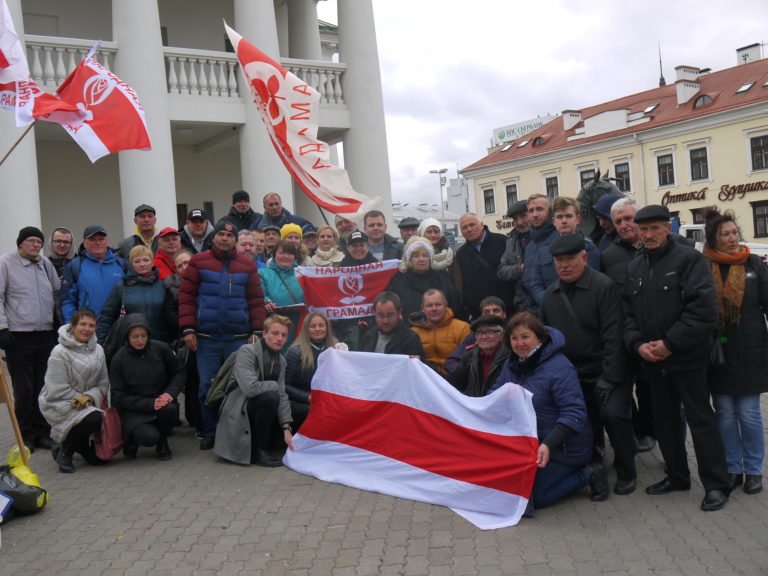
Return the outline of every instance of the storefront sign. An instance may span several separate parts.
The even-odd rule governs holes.
[[[731,201],[738,197],[740,199],[744,197],[747,192],[766,190],[768,190],[768,181],[756,181],[758,182],[745,183],[731,186],[727,184],[721,186],[718,198],[721,201]]]
[[[503,216],[495,222],[497,230],[510,230],[513,226],[513,222],[511,217]]]
[[[675,194],[671,194],[669,191],[664,194],[661,200],[661,204],[666,206],[671,203],[674,203],[694,200],[698,201],[706,199],[706,192],[708,188],[705,187],[700,190]]]

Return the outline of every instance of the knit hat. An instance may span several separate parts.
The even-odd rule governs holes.
[[[245,190],[240,190],[233,193],[232,200],[233,205],[238,202],[246,201],[250,203],[250,196]]]
[[[405,243],[402,260],[399,266],[400,270],[404,272],[411,267],[410,263],[411,257],[416,249],[421,248],[426,250],[431,260],[434,255],[434,250],[432,244],[424,238],[419,236],[413,236]]]
[[[280,230],[281,240],[286,239],[287,235],[293,233],[297,233],[302,238],[303,234],[301,227],[298,225],[293,223],[289,223],[282,226]]]
[[[45,241],[44,236],[41,230],[35,227],[31,226],[23,227],[19,232],[16,243],[17,247],[25,240],[31,237],[35,237],[39,239],[44,243]]]
[[[214,235],[221,231],[225,231],[232,234],[234,236],[236,236],[238,231],[236,226],[229,222],[224,220],[220,220],[214,227]]]
[[[424,237],[426,230],[431,226],[436,226],[440,230],[442,236],[442,227],[440,223],[437,219],[433,218],[426,218],[422,220],[418,228],[418,236]]]

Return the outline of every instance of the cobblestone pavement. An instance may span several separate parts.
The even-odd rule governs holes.
[[[241,467],[222,461],[209,452],[200,452],[191,428],[183,427],[169,440],[175,456],[170,462],[158,462],[152,449],[140,449],[138,459],[129,463],[120,456],[106,466],[91,468],[76,455],[74,474],[60,474],[48,452],[39,450],[32,455],[32,467],[50,493],[50,504],[36,516],[18,517],[2,528],[1,575],[212,575],[216,574],[293,575],[530,575],[749,575],[768,574],[768,492],[750,497],[738,489],[723,512],[705,513],[698,510],[703,491],[695,473],[692,491],[652,497],[641,489],[664,476],[658,450],[639,455],[639,489],[631,496],[612,496],[606,503],[591,503],[586,490],[508,529],[480,531],[448,509],[325,483],[284,468]],[[0,411],[0,451],[4,456],[13,443],[6,410]]]

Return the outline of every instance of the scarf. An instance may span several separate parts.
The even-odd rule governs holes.
[[[450,247],[443,250],[435,253],[432,259],[432,270],[442,270],[446,269],[452,265],[454,256],[453,251]]]
[[[740,311],[744,295],[746,274],[744,265],[750,253],[748,246],[740,245],[738,251],[733,254],[727,254],[713,249],[705,245],[703,251],[704,256],[709,260],[716,287],[719,305],[719,321],[718,332],[721,337],[728,326],[738,326],[740,322]],[[723,280],[720,265],[729,265],[727,276]]]

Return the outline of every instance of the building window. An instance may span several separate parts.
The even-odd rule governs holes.
[[[631,189],[630,170],[628,161],[623,163],[615,164],[614,168],[616,184],[620,191],[625,192],[629,192]]]
[[[510,184],[506,186],[506,203],[508,209],[516,202],[518,201],[517,184]]]
[[[559,194],[559,184],[557,176],[553,176],[545,178],[545,184],[546,194],[548,198],[552,199],[556,198]]]
[[[537,147],[542,145],[545,143],[545,139],[543,137],[539,136],[540,137],[535,138],[532,145],[533,147]]]
[[[752,170],[761,170],[768,169],[768,135],[764,136],[756,137],[750,139],[751,145]]]
[[[768,237],[768,201],[751,202],[753,212],[754,232],[754,237]]]
[[[667,186],[675,184],[674,174],[673,159],[672,154],[666,154],[657,156],[658,176],[659,186]]]
[[[694,103],[694,108],[697,108],[705,106],[712,104],[712,98],[708,95],[701,95]]]
[[[708,167],[707,148],[698,148],[690,150],[691,181],[701,180],[705,180],[709,178]]]
[[[493,189],[483,189],[485,214],[492,214],[496,212],[495,205],[495,198]]]
[[[697,209],[691,209],[692,216],[693,220],[693,224],[705,224],[705,220],[703,214],[703,208],[699,208]]]
[[[590,182],[594,181],[595,175],[595,169],[589,169],[588,170],[584,170],[580,172],[580,188],[582,188]]]

